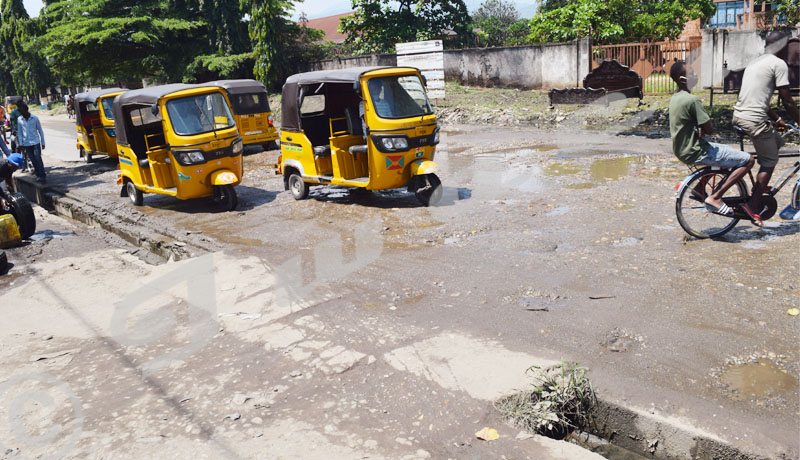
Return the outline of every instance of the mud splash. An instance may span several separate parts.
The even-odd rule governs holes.
[[[726,385],[733,399],[738,400],[766,397],[779,393],[791,393],[800,389],[800,385],[797,378],[793,376],[770,360],[762,360],[758,362],[753,362],[745,364],[730,366],[723,372],[719,379],[722,384]]]

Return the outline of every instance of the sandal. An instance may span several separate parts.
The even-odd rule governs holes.
[[[753,224],[759,227],[763,227],[763,221],[760,215],[754,212],[749,208],[747,204],[742,204],[741,209],[748,215],[750,219]]]
[[[734,217],[734,212],[726,203],[722,203],[719,207],[706,203],[704,203],[706,210],[712,213],[720,215],[726,217]]]

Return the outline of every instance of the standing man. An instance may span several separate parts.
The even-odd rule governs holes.
[[[21,116],[18,119],[18,143],[21,149],[26,152],[29,159],[33,164],[34,172],[37,177],[36,181],[42,183],[46,182],[46,176],[41,156],[42,151],[45,147],[45,141],[43,132],[40,121],[38,117],[30,113],[27,104],[20,102],[19,107]]]
[[[733,124],[739,127],[752,139],[760,167],[750,200],[742,207],[756,225],[762,226],[763,222],[759,214],[762,204],[761,196],[769,190],[769,182],[779,158],[779,149],[784,143],[783,139],[775,130],[785,127],[785,123],[770,106],[770,100],[776,87],[784,107],[795,123],[800,123],[797,106],[791,97],[786,59],[788,55],[788,37],[781,32],[773,31],[766,38],[765,53],[748,64],[744,73],[737,103],[734,108]]]

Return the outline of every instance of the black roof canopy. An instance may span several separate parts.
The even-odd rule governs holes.
[[[124,108],[129,106],[140,107],[149,107],[158,102],[160,98],[179,91],[201,87],[205,85],[183,84],[169,84],[128,91],[116,97],[112,106],[114,117],[117,144],[122,145],[128,145],[126,129],[127,124],[124,116]]]
[[[240,79],[238,80],[221,80],[213,81],[201,84],[200,86],[218,86],[226,90],[230,94],[266,93],[267,91],[265,86],[261,82],[251,79]]]
[[[88,102],[92,103],[96,103],[97,99],[105,95],[117,92],[126,91],[124,88],[107,88],[105,89],[97,90],[79,93],[74,96],[74,107],[76,114],[76,125],[82,126],[83,121],[82,119],[85,114],[81,109],[81,104],[84,104]]]
[[[6,96],[5,100],[7,105],[8,104],[18,104],[18,103],[23,101],[23,97],[21,96],[17,96],[13,95],[11,96]]]
[[[282,100],[281,129],[298,131],[301,129],[299,108],[300,102],[300,86],[327,83],[352,83],[360,81],[361,76],[371,71],[385,69],[391,67],[383,66],[373,66],[371,67],[355,67],[351,68],[317,71],[296,74],[289,77],[286,81],[282,90]],[[410,70],[417,70],[412,68],[407,68]]]

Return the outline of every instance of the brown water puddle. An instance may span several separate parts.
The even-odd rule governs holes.
[[[558,162],[550,162],[545,165],[543,169],[544,174],[547,176],[553,177],[577,174],[583,170],[582,166]]]
[[[750,363],[728,367],[722,374],[719,379],[722,384],[726,385],[732,393],[731,397],[736,400],[742,400],[769,396],[775,393],[790,393],[798,390],[799,386],[798,380],[773,362],[769,360],[763,360],[757,363]]]
[[[631,166],[644,164],[645,158],[641,156],[628,156],[619,158],[595,160],[590,167],[590,174],[591,178],[598,181],[617,180],[628,174]]]

